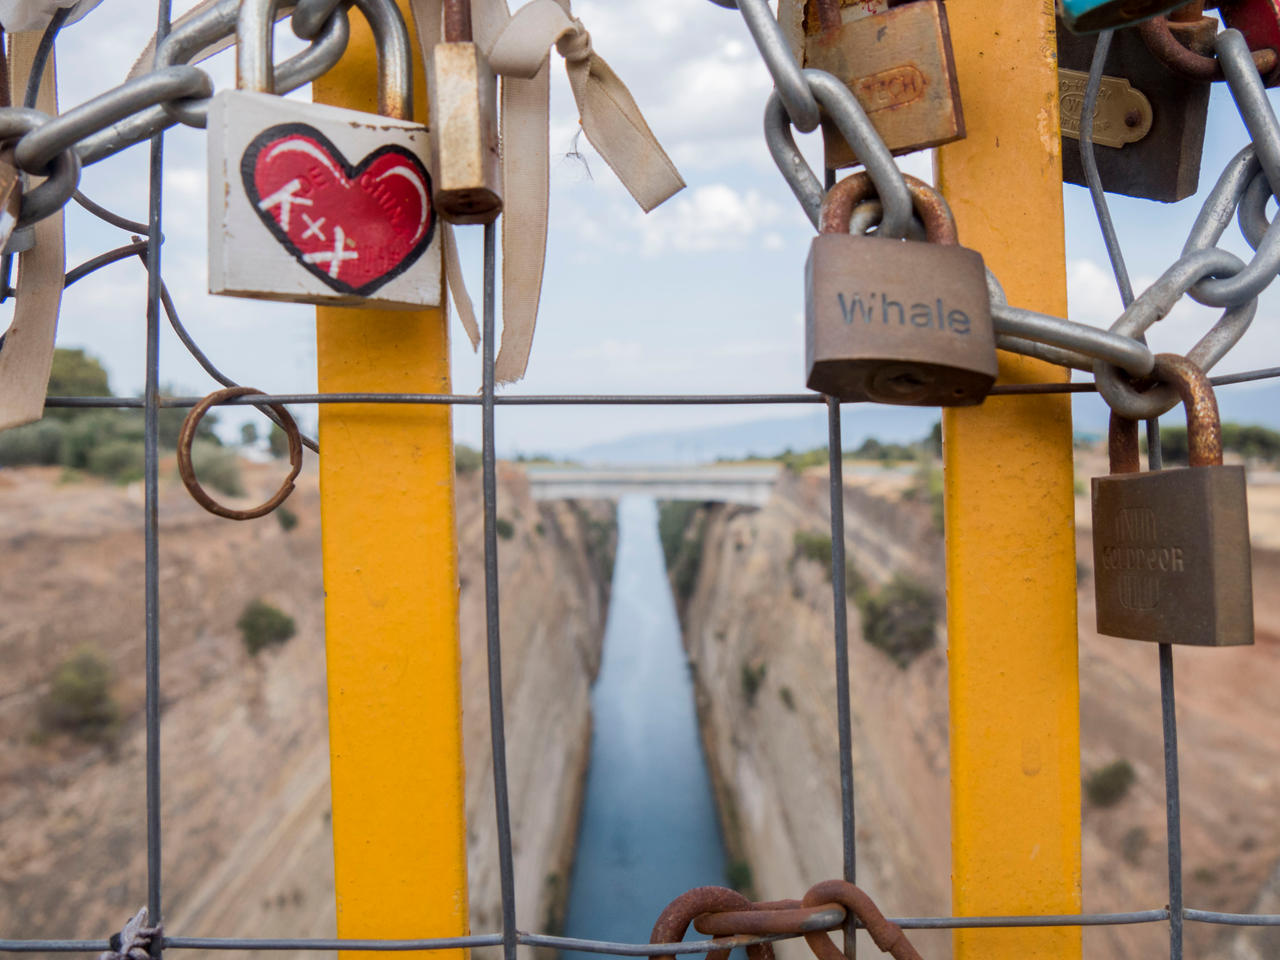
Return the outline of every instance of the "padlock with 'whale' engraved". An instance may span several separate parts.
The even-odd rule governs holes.
[[[823,201],[820,235],[813,242],[806,266],[806,346],[807,386],[839,399],[928,406],[960,406],[981,403],[998,373],[985,265],[980,253],[958,246],[954,220],[944,199],[924,182],[906,176],[916,210],[924,222],[929,243],[849,234],[852,209],[873,195],[869,175],[862,172],[836,183]]]
[[[409,121],[411,52],[408,31],[394,3],[382,3],[380,115],[271,96],[270,0],[242,0],[237,31],[238,89],[217,93],[208,114],[209,190],[209,288],[211,293],[307,303],[407,308],[440,304],[441,261],[428,165],[429,144],[426,127]]]
[[[1222,465],[1220,423],[1212,387],[1195,363],[1174,354],[1158,354],[1155,376],[1177,387],[1187,411],[1189,468],[1139,473],[1137,422],[1112,415],[1109,438],[1112,475],[1092,480],[1093,547],[1097,629],[1101,635],[1211,647],[1254,643],[1250,545],[1244,467]]]

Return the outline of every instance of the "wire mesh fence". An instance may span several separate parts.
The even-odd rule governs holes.
[[[624,956],[701,953],[728,942],[712,940],[656,945],[563,937],[524,930],[515,908],[514,844],[508,798],[499,603],[495,419],[499,407],[588,405],[687,406],[824,405],[827,414],[833,612],[840,775],[843,873],[846,880],[856,881],[856,827],[850,706],[847,602],[843,573],[846,563],[841,402],[815,394],[496,395],[494,377],[496,242],[492,224],[484,236],[483,387],[480,395],[387,393],[299,393],[233,398],[226,405],[399,404],[477,406],[482,410],[485,606],[496,830],[502,895],[501,930],[468,936],[413,939],[282,938],[190,937],[167,932],[153,943],[150,950],[287,951],[359,950],[392,952],[502,946],[506,960],[514,960],[518,946],[555,948]],[[164,917],[161,733],[161,660],[159,496],[159,414],[162,409],[194,407],[200,398],[160,396],[159,336],[165,319],[208,373],[223,386],[234,383],[207,359],[183,326],[161,277],[163,132],[151,138],[148,238],[110,251],[72,270],[65,279],[70,285],[111,264],[134,255],[145,260],[147,275],[146,389],[143,398],[49,397],[48,408],[135,408],[145,413],[144,545],[147,916],[154,925]],[[1051,916],[927,917],[895,918],[903,928],[924,930],[1009,927],[1088,927],[1136,924],[1167,924],[1172,958],[1180,958],[1185,923],[1280,927],[1280,914],[1231,913],[1197,909],[1184,903],[1179,760],[1172,646],[1160,644],[1158,659],[1161,699],[1168,852],[1168,903],[1143,910]],[[106,937],[92,940],[0,939],[0,953],[52,952],[87,953],[118,949]],[[998,385],[991,393],[997,397],[1093,392],[1094,383]],[[1280,377],[1280,366],[1212,378],[1220,387]],[[81,196],[81,205],[107,222],[133,229],[141,227]],[[162,40],[169,28],[169,3],[160,0],[156,36]],[[1161,468],[1158,427],[1151,430],[1150,467]],[[734,945],[782,939],[775,936],[735,940]],[[1110,220],[1102,203],[1098,213],[1105,226]]]

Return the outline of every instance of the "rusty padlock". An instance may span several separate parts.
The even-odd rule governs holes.
[[[885,0],[808,0],[801,9],[799,43],[804,66],[829,71],[852,90],[892,153],[898,155],[950,142],[964,137],[964,121],[945,6],[940,0],[910,0],[893,4]],[[825,166],[832,170],[861,162],[830,120],[823,118]],[[779,18],[791,16],[780,4]]]
[[[853,207],[872,196],[873,188],[867,173],[858,173],[837,183],[823,200],[820,235],[813,241],[806,265],[806,382],[810,388],[843,400],[868,400],[885,403],[930,406],[964,406],[982,402],[997,374],[996,351],[984,261],[979,253],[959,246],[953,217],[943,197],[920,180],[906,176],[916,210],[925,225],[928,243],[848,234]]]
[[[1198,187],[1211,84],[1175,71],[1152,54],[1139,30],[1121,30],[1114,33],[1094,114],[1094,151],[1103,188],[1109,192],[1172,203],[1194,194]],[[1057,34],[1062,145],[1064,182],[1086,185],[1078,141],[1085,90],[1097,37],[1074,35],[1059,21]],[[1196,53],[1211,54],[1218,22],[1197,12],[1187,21],[1169,20],[1173,41]]]
[[[470,0],[444,0],[444,42],[435,45],[431,57],[428,87],[430,102],[432,167],[435,187],[435,205],[442,218],[456,224],[489,223],[496,219],[502,208],[495,75],[472,38]]]
[[[1244,467],[1222,465],[1221,430],[1216,400],[1207,377],[1193,362],[1174,354],[1158,354],[1154,376],[1176,386],[1186,409],[1190,467],[1139,473],[1138,422],[1112,415],[1109,442],[1112,475],[1092,480],[1093,549],[1097,631],[1101,634],[1149,641],[1205,646],[1252,645],[1254,638],[1250,546]]]
[[[441,260],[427,159],[428,131],[411,120],[411,53],[408,30],[395,4],[386,0],[359,0],[359,5],[375,7],[381,28],[379,115],[272,96],[271,23],[272,0],[241,0],[237,29],[237,88],[214,95],[208,113],[209,197],[209,290],[215,294],[323,304],[368,304],[379,307],[413,308],[440,304]]]

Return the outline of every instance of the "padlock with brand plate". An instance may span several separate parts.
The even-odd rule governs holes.
[[[1142,640],[1203,646],[1241,645],[1254,643],[1250,548],[1244,467],[1222,465],[1221,432],[1216,401],[1209,380],[1193,362],[1175,354],[1158,354],[1154,376],[1177,387],[1187,412],[1189,467],[1139,473],[1137,422],[1112,415],[1109,439],[1112,475],[1092,480],[1093,547],[1097,629],[1100,634]]]
[[[891,152],[897,155],[950,142],[964,137],[964,122],[945,6],[940,0],[911,0],[893,5],[886,0],[809,0],[798,8],[780,4],[779,15],[784,27],[800,34],[792,43],[799,46],[804,66],[830,72],[852,90]],[[848,167],[860,161],[830,120],[823,118],[825,165],[830,169]]]
[[[284,99],[271,94],[270,0],[242,0],[237,31],[238,89],[220,92],[212,99],[208,116],[209,188],[209,284],[211,293],[298,302],[410,308],[440,304],[441,262],[431,181],[426,162],[429,149],[427,128],[410,121],[411,59],[408,31],[394,4],[387,4],[382,43],[380,115]]]
[[[1058,12],[1060,17],[1071,31],[1082,34],[1095,33],[1102,30],[1128,26],[1157,15],[1163,14],[1186,3],[1187,0],[1109,0],[1057,0]]]
[[[1094,115],[1094,152],[1103,188],[1109,192],[1173,203],[1197,192],[1211,84],[1173,71],[1151,54],[1138,30],[1120,30],[1114,34]],[[1057,36],[1064,182],[1086,185],[1079,145],[1080,121],[1096,36],[1077,36],[1064,28],[1060,19]],[[1217,24],[1212,18],[1198,17],[1194,21],[1169,23],[1180,41],[1196,52],[1211,53]]]
[[[470,0],[444,0],[444,42],[435,46],[431,57],[429,82],[432,162],[436,207],[443,219],[456,224],[491,223],[502,210],[495,76],[471,36]]]
[[[848,234],[853,208],[873,195],[870,177],[861,172],[837,183],[823,199],[821,233],[813,242],[806,266],[806,362],[808,387],[840,399],[927,406],[960,406],[981,403],[992,385],[998,369],[985,266],[980,253],[958,246],[954,221],[944,199],[923,182],[907,176],[914,205],[925,225],[928,243]]]

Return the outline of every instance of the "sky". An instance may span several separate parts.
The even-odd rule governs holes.
[[[771,83],[738,13],[703,0],[579,0],[572,8],[591,32],[593,47],[622,77],[689,186],[646,217],[578,131],[577,116],[559,55],[552,53],[551,196],[547,267],[528,377],[506,393],[639,393],[798,392],[803,390],[803,266],[814,231],[770,159],[760,128]],[[275,394],[316,390],[314,312],[312,307],[211,296],[207,291],[205,131],[178,127],[165,140],[163,273],[184,323],[215,364],[238,382]],[[497,442],[500,455],[559,453],[637,433],[796,415],[795,407],[498,408]],[[65,292],[58,346],[83,348],[106,364],[116,393],[139,394],[144,383],[145,271],[131,259],[100,271]],[[1112,196],[1110,200],[1136,289],[1141,290],[1176,258],[1201,201],[1227,160],[1249,139],[1224,85],[1218,84],[1212,96],[1199,195],[1173,206]],[[63,31],[58,49],[60,107],[66,109],[120,83],[154,29],[154,9],[148,0],[105,0],[95,11]],[[1106,328],[1119,316],[1120,304],[1086,190],[1065,186],[1070,318]],[[80,189],[118,212],[145,222],[148,154],[145,143],[84,170]],[[1268,290],[1252,328],[1216,373],[1280,364],[1280,329],[1273,320],[1280,299]],[[128,234],[98,222],[73,205],[67,212],[68,266],[128,241]],[[1153,349],[1186,352],[1216,315],[1186,299],[1150,334]],[[161,345],[161,380],[181,393],[202,394],[216,388],[166,326]],[[473,394],[481,384],[480,363],[455,318],[451,330],[454,391]],[[481,227],[458,230],[470,289],[479,302]],[[233,56],[229,50],[204,63],[219,90],[233,85]],[[463,408],[454,413],[458,440],[479,444],[479,412]],[[226,409],[221,430],[231,440],[253,412]],[[929,178],[933,161],[926,151],[901,160],[906,171]],[[797,138],[815,170],[822,150],[815,134]],[[1222,244],[1247,259],[1249,251],[1233,224]],[[297,48],[287,26],[279,29],[277,59]],[[297,412],[314,429],[314,409]],[[176,0],[175,16],[193,4]]]

